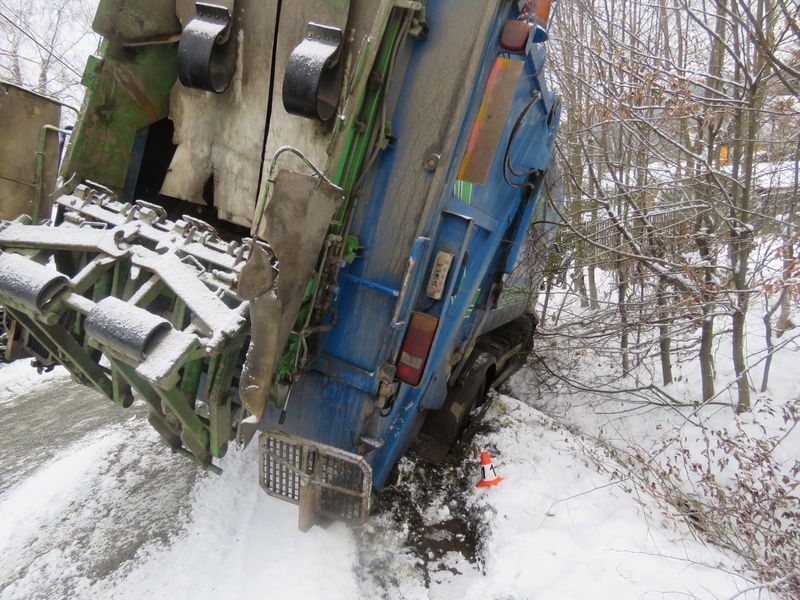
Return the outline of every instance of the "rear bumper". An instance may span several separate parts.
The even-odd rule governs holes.
[[[269,429],[260,435],[260,485],[267,494],[298,505],[300,510],[299,519],[299,529],[308,530],[320,517],[338,520],[353,524],[362,524],[368,519],[371,499],[372,475],[370,466],[362,456],[297,436]]]

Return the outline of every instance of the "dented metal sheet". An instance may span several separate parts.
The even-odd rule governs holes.
[[[275,179],[272,200],[267,207],[264,218],[263,237],[268,240],[278,259],[280,274],[277,287],[279,299],[285,304],[302,292],[311,276],[333,216],[342,200],[342,190],[313,175],[280,169]]]
[[[241,269],[238,283],[237,294],[241,299],[252,300],[265,294],[272,289],[275,276],[275,270],[273,266],[274,254],[265,250],[260,244],[256,244],[251,248],[247,263]]]
[[[254,415],[256,422],[260,421],[264,414],[267,398],[280,351],[278,326],[281,318],[281,305],[274,292],[270,292],[250,301],[249,307],[251,323],[258,324],[251,328],[251,338],[241,376],[239,394],[244,405],[250,414]],[[250,439],[254,432],[250,432]]]
[[[342,190],[316,176],[284,170],[280,170],[275,179],[272,198],[266,209],[263,222],[262,237],[268,240],[278,260],[277,291],[271,290],[250,301],[251,329],[251,341],[242,375],[240,394],[249,411],[261,419],[280,351],[286,346],[303,299],[303,293],[313,274],[333,216],[342,200]],[[258,271],[266,266],[265,256],[254,252],[243,271],[249,295],[266,288],[265,281],[258,282]],[[271,272],[264,271],[264,277],[271,277]]]
[[[87,89],[80,119],[70,139],[62,171],[71,175],[77,173],[78,178],[101,182],[104,186],[118,191],[124,188],[130,166],[135,140],[140,131],[167,116],[169,104],[169,92],[176,78],[176,58],[174,48],[169,45],[150,45],[128,49],[112,38],[103,47],[102,58],[90,58],[84,74],[83,82]]]

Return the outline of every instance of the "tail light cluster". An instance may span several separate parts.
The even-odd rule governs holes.
[[[430,315],[420,312],[413,312],[410,321],[402,346],[397,364],[396,377],[405,383],[415,386],[420,383],[426,365],[438,324],[438,319]]]

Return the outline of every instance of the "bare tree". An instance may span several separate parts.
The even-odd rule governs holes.
[[[751,269],[750,252],[769,211],[770,195],[760,192],[756,168],[771,156],[762,157],[764,146],[782,147],[781,135],[799,122],[795,104],[772,102],[774,86],[791,95],[795,91],[783,85],[791,73],[775,74],[776,57],[790,57],[794,51],[786,0],[663,0],[659,2],[579,0],[573,10],[561,12],[554,59],[559,62],[559,86],[567,99],[568,114],[560,143],[568,177],[566,221],[572,235],[573,281],[581,298],[588,296],[584,277],[588,270],[590,299],[595,264],[613,271],[616,283],[615,322],[607,322],[608,330],[614,332],[624,374],[650,353],[649,341],[657,340],[662,382],[672,382],[672,356],[676,334],[683,349],[697,338],[703,402],[715,398],[714,323],[722,315],[731,322],[733,363],[737,378],[737,411],[748,411],[750,386],[745,348],[745,318],[750,297],[759,290],[758,274]],[[584,305],[605,319],[608,313],[595,301]],[[757,36],[749,29],[754,19],[761,19]],[[771,218],[786,224],[786,213]],[[787,126],[774,127],[782,119]]]
[[[0,0],[0,78],[20,86],[57,99],[70,106],[78,107],[84,94],[80,82],[86,58],[96,47],[99,39],[91,30],[91,22],[99,0]]]

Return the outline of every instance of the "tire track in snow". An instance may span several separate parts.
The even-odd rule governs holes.
[[[0,407],[0,425],[4,432],[0,445],[0,587],[0,600],[82,597],[95,581],[105,578],[127,564],[145,544],[164,545],[185,525],[189,507],[187,499],[198,473],[197,467],[182,457],[170,453],[144,419],[146,411],[140,405],[125,411],[63,375],[36,380],[24,393]]]
[[[85,600],[137,600],[143,598],[154,600],[201,600],[215,598],[235,598],[239,600],[262,600],[266,598],[324,598],[328,600],[349,600],[360,597],[353,565],[356,559],[355,540],[351,531],[339,522],[326,528],[315,527],[305,534],[297,530],[297,507],[268,496],[259,488],[257,466],[258,449],[255,442],[243,452],[232,450],[219,464],[223,469],[222,475],[208,477],[197,483],[191,494],[191,514],[186,527],[172,539],[169,546],[150,545],[139,552],[139,560],[128,569],[98,583]]]
[[[258,486],[257,444],[240,453],[234,449],[219,463],[225,472],[220,476],[207,475],[183,456],[171,454],[146,422],[144,406],[123,410],[71,380],[64,372],[37,379],[24,374],[14,385],[24,389],[18,396],[4,392],[0,368],[0,427],[6,430],[0,443],[0,600],[111,599],[168,598],[172,600],[226,597],[262,599],[266,590],[273,597],[321,597],[346,600],[358,597],[358,583],[352,567],[357,555],[352,532],[339,523],[325,529],[316,527],[306,535],[297,531],[297,507],[266,496]]]
[[[15,369],[19,374],[18,379],[6,383],[1,394],[5,400],[0,409],[0,430],[4,431],[0,443],[3,459],[0,463],[0,494],[52,459],[63,449],[99,427],[113,423],[120,423],[129,418],[131,414],[116,407],[100,395],[72,381],[64,371],[38,376],[32,368],[28,370]]]

